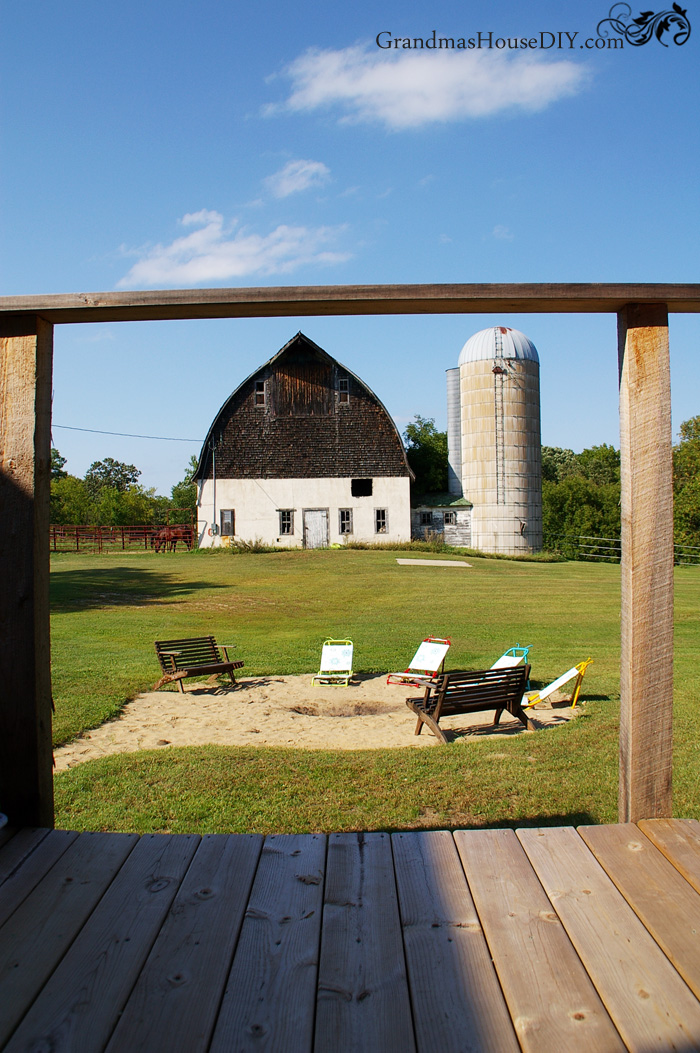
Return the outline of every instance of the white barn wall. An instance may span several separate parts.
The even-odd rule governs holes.
[[[410,541],[411,534],[410,482],[407,477],[373,477],[373,495],[362,497],[351,496],[351,478],[267,479],[216,479],[216,513],[214,513],[214,486],[211,479],[203,481],[198,516],[199,547],[222,546],[222,537],[207,533],[215,521],[219,523],[221,509],[233,509],[235,513],[235,539],[248,542],[259,540],[266,544],[284,547],[303,547],[303,511],[313,509],[328,509],[329,544],[342,544],[346,539],[370,542],[393,541]],[[339,530],[339,512],[340,508],[353,510],[353,531],[351,535],[340,535]],[[281,509],[294,511],[294,535],[281,535],[279,513]],[[375,511],[378,507],[387,509],[388,530],[384,533],[375,533]]]

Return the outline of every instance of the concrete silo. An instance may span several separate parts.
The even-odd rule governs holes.
[[[488,552],[510,554],[538,551],[542,544],[539,360],[536,348],[522,332],[502,326],[496,326],[478,332],[467,341],[460,354],[458,367],[447,371],[448,403],[449,486],[452,493],[460,493],[472,503],[472,547]]]

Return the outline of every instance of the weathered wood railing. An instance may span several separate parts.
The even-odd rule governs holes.
[[[153,291],[0,298],[0,558],[0,676],[4,694],[0,710],[0,806],[17,825],[53,825],[48,583],[51,383],[54,323],[274,316],[477,313],[616,313],[620,390],[622,505],[622,596],[620,780],[619,812],[621,821],[671,816],[673,548],[670,389],[668,312],[700,313],[700,284],[482,284],[309,287]]]

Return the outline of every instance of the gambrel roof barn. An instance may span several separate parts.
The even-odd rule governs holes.
[[[267,543],[321,545],[340,541],[350,536],[370,541],[377,533],[385,539],[410,539],[409,468],[400,434],[384,406],[368,386],[302,333],[297,333],[279,352],[246,379],[231,395],[215,418],[203,447],[195,477],[200,485],[199,514],[200,544],[212,544],[216,538],[233,537],[246,541],[261,539]]]

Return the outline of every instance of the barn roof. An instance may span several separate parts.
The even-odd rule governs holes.
[[[203,444],[194,478],[201,479],[212,475],[211,463],[213,446],[217,442],[217,476],[223,478],[252,477],[275,477],[279,475],[279,463],[273,464],[277,445],[286,443],[288,452],[305,442],[310,448],[305,459],[300,457],[283,473],[286,477],[364,475],[393,475],[413,477],[397,426],[381,401],[363,380],[300,331],[284,344],[276,354],[243,380],[223,404],[209,429]],[[319,413],[306,416],[288,412],[284,415],[254,413],[248,416],[245,427],[225,441],[226,431],[236,413],[242,414],[245,401],[254,390],[256,379],[278,376],[284,357],[295,353],[353,381],[353,414],[343,414],[345,429],[339,429],[337,407],[333,414]],[[358,433],[357,411],[361,401],[365,418],[374,413],[374,420],[364,420],[365,434]],[[332,419],[336,422],[334,435],[327,421]],[[247,450],[247,462],[240,469]],[[230,468],[226,472],[226,458]]]

